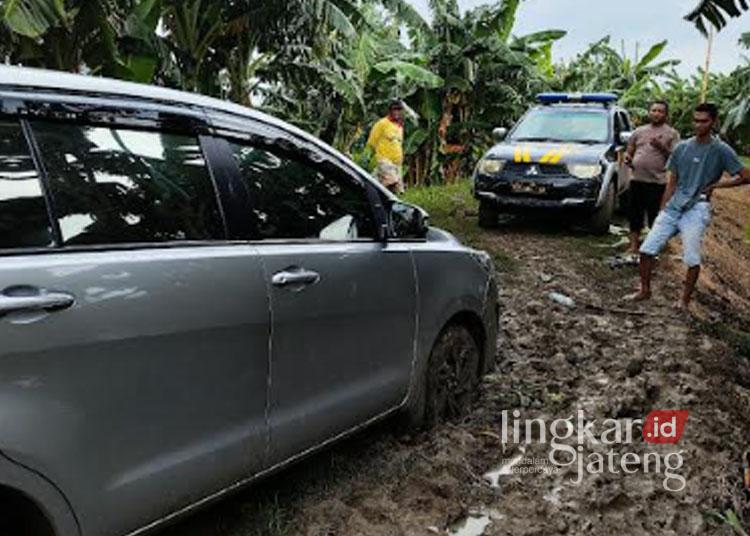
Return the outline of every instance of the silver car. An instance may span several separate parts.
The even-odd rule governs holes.
[[[430,227],[422,210],[399,201],[344,156],[294,127],[243,107],[193,94],[99,78],[0,66],[0,512],[0,533],[4,536],[138,535],[233,491],[381,418],[393,416],[413,426],[430,425],[463,410],[483,373],[494,367],[497,330],[497,293],[492,262],[485,253],[466,248],[447,233]]]

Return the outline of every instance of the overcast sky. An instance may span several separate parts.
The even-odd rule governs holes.
[[[624,38],[628,54],[634,56],[637,41],[642,52],[655,43],[665,38],[669,40],[669,46],[662,57],[682,59],[683,63],[679,70],[684,73],[693,71],[705,61],[706,41],[683,17],[697,4],[697,0],[633,0],[623,1],[601,0],[525,0],[520,9],[514,35],[522,35],[544,29],[558,28],[568,31],[568,35],[554,46],[555,59],[567,59],[573,57],[588,45],[606,35],[611,35],[613,43],[619,51]],[[715,40],[712,70],[729,71],[742,61],[742,49],[736,44],[742,32],[750,32],[750,13],[743,18],[731,20],[729,26],[720,33]],[[458,0],[463,10],[492,2],[486,0]],[[425,15],[429,15],[428,0],[409,0]]]

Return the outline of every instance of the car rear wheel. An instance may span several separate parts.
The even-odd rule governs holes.
[[[402,422],[409,429],[432,428],[441,422],[458,418],[466,414],[476,396],[480,378],[480,350],[474,338],[466,327],[455,324],[446,327],[440,335],[431,352],[426,368],[414,386],[409,401],[402,415]]]
[[[28,498],[18,493],[0,487],[0,536],[54,536],[55,532],[41,511]]]
[[[495,205],[487,201],[480,201],[478,222],[480,227],[488,229],[496,228],[498,223],[499,211]]]
[[[616,188],[614,183],[610,182],[608,186],[604,202],[592,215],[589,220],[588,227],[593,234],[600,235],[604,235],[608,233],[615,207],[616,201]]]

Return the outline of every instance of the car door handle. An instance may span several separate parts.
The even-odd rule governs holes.
[[[320,280],[320,275],[316,272],[303,269],[288,269],[275,273],[272,278],[272,284],[277,287],[298,286],[303,286],[315,284]]]
[[[70,294],[62,292],[57,292],[34,289],[35,295],[28,292],[29,287],[23,287],[25,291],[22,293],[15,290],[21,287],[17,287],[4,290],[0,295],[0,315],[16,312],[29,311],[41,311],[52,312],[70,308],[75,302],[75,297]]]

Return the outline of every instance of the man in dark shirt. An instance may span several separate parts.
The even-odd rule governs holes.
[[[662,202],[662,209],[641,248],[640,270],[641,290],[627,298],[637,301],[646,300],[651,297],[651,277],[656,257],[670,239],[679,233],[683,244],[683,259],[688,268],[683,294],[678,307],[688,309],[700,273],[702,240],[711,218],[710,198],[713,190],[720,188],[731,188],[750,182],[750,170],[742,165],[733,149],[712,134],[718,118],[718,109],[714,104],[704,103],[697,107],[694,114],[694,137],[679,144],[674,150],[667,164],[669,178]],[[731,176],[730,180],[720,181],[725,173]]]

